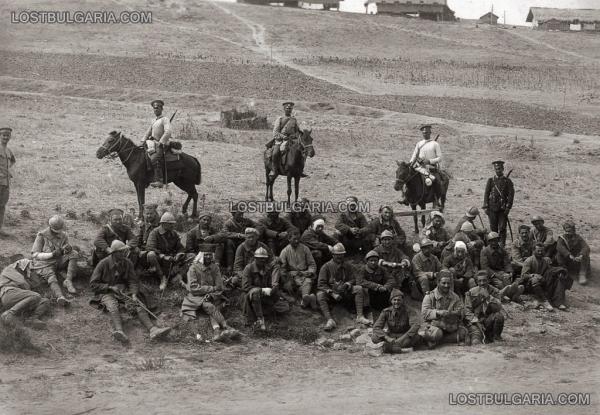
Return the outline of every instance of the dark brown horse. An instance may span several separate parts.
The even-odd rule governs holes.
[[[142,218],[145,199],[145,190],[153,179],[153,171],[147,160],[146,150],[143,146],[139,146],[119,132],[112,131],[97,151],[96,156],[101,159],[112,153],[117,153],[130,179],[134,184],[136,190],[139,208],[139,217]],[[192,218],[198,216],[197,207],[198,194],[195,186],[201,184],[201,166],[197,159],[187,154],[182,153],[179,160],[171,163],[167,162],[167,179],[189,195],[182,207],[182,213],[186,215],[189,203],[193,200]]]
[[[287,180],[287,197],[288,205],[291,201],[292,185],[291,186],[292,177],[294,180],[295,201],[298,201],[299,189],[299,183],[304,166],[306,157],[313,157],[315,153],[313,145],[313,140],[310,129],[300,130],[300,137],[296,140],[290,140],[287,145],[287,152],[284,170]],[[267,149],[264,154],[264,161],[266,180],[266,193],[265,200],[269,201],[273,201],[273,186],[277,176],[269,176],[272,169],[271,161],[269,157],[269,150]]]
[[[397,162],[398,167],[396,171],[394,189],[399,192],[406,183],[406,188],[405,197],[412,210],[415,211],[418,205],[422,210],[426,209],[426,203],[435,203],[436,197],[439,202],[438,210],[443,212],[445,206],[447,190],[449,185],[449,176],[444,172],[440,172],[437,176],[436,180],[441,180],[440,184],[441,190],[441,194],[436,194],[435,186],[426,186],[423,176],[409,164],[405,162]],[[415,233],[419,233],[417,214],[413,215],[415,229]],[[422,226],[425,226],[425,216],[421,215]]]

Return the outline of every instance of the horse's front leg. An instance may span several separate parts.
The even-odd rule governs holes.
[[[298,201],[299,193],[299,186],[300,176],[296,176],[298,177],[294,177],[295,193],[295,199],[296,203]]]
[[[418,220],[418,215],[416,209],[416,205],[411,204],[410,206],[413,212],[414,228],[414,233],[417,234],[419,233]]]
[[[292,187],[291,180],[292,182],[292,176],[288,175],[287,178],[287,197],[288,207],[291,203],[291,199]]]
[[[138,219],[142,220],[143,218],[143,213],[145,201],[145,187],[143,183],[142,182],[138,182],[134,184],[136,191],[138,202]]]

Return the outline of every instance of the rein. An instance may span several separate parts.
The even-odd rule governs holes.
[[[100,147],[106,150],[108,154],[115,152],[120,155],[121,150],[122,151],[126,151],[127,149],[128,148],[122,149],[123,143],[121,139],[124,138],[122,135],[119,135],[119,139],[108,148],[103,145]],[[132,141],[131,143],[131,148],[128,155],[127,156],[123,161],[122,159],[122,163],[126,163],[129,159],[136,148],[137,147]],[[119,147],[115,149],[115,148],[118,144]]]

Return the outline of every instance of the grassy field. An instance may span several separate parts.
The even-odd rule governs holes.
[[[301,195],[313,200],[342,200],[350,193],[370,202],[373,216],[383,203],[404,211],[392,186],[396,161],[408,159],[420,134],[417,126],[430,121],[443,149],[445,166],[452,175],[445,217],[451,227],[470,205],[481,206],[485,180],[492,174],[491,160],[505,159],[516,187],[513,229],[540,213],[556,233],[565,219],[572,218],[591,246],[595,275],[600,251],[597,178],[600,173],[600,121],[595,102],[598,92],[595,63],[550,49],[504,31],[385,17],[187,1],[113,1],[114,9],[152,9],[159,18],[149,27],[39,25],[0,27],[0,37],[9,41],[0,47],[2,112],[0,121],[15,128],[10,146],[18,159],[7,215],[7,229],[13,237],[0,241],[0,262],[17,253],[29,253],[35,234],[56,211],[68,216],[69,235],[86,252],[100,226],[91,220],[112,207],[136,208],[134,189],[119,161],[96,160],[95,153],[109,131],[116,129],[138,142],[152,117],[149,102],[158,96],[167,102],[166,113],[179,109],[174,124],[176,139],[191,125],[199,132],[183,141],[184,149],[202,162],[201,209],[226,219],[229,200],[264,198],[263,144],[272,136],[269,131],[236,131],[219,128],[219,111],[249,106],[273,122],[284,99],[297,100],[296,113],[302,125],[312,127],[317,156],[306,164],[310,178],[301,181]],[[596,274],[587,288],[576,285],[568,294],[571,312],[551,314],[510,305],[504,343],[478,348],[445,347],[433,351],[372,359],[352,343],[329,349],[305,343],[320,335],[321,315],[296,311],[264,336],[245,329],[244,342],[232,346],[194,341],[188,325],[178,325],[167,343],[151,344],[134,318],[125,323],[133,343],[127,349],[109,340],[109,320],[87,304],[88,290],[77,296],[70,311],[55,309],[47,331],[28,331],[40,355],[1,354],[0,413],[121,413],[260,413],[397,413],[398,406],[416,413],[465,413],[465,408],[448,406],[448,392],[578,391],[592,393],[593,406],[570,408],[571,414],[597,413],[599,377],[598,318],[600,292]],[[177,211],[186,197],[171,185],[167,190],[148,190],[147,200]],[[181,291],[168,294],[160,321],[174,325],[180,324],[177,306]],[[526,32],[528,36],[566,50],[573,35]],[[579,102],[569,95],[557,105],[561,82],[569,84],[574,97],[585,89],[589,101]],[[584,35],[575,52],[586,55],[597,39]],[[277,180],[275,198],[285,198],[284,179]],[[53,3],[41,1],[28,3],[28,7],[51,9]],[[14,0],[1,6],[3,12],[22,7]],[[400,223],[410,235],[413,221],[403,217]],[[510,408],[514,414],[531,413],[531,407]],[[81,6],[93,10],[105,5],[93,1]],[[503,408],[485,408],[479,412],[506,413]],[[239,326],[239,311],[226,314]],[[75,283],[84,291],[88,285],[83,277]],[[558,415],[565,408],[543,408]],[[336,218],[327,214],[328,230]],[[330,335],[336,341],[343,328]]]

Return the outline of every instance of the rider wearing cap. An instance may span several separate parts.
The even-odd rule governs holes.
[[[282,174],[281,167],[283,157],[286,152],[287,145],[289,140],[299,138],[300,131],[297,120],[292,114],[295,103],[288,101],[283,103],[284,115],[278,117],[274,123],[273,134],[273,139],[269,141],[266,145],[267,148],[273,147],[271,161],[272,159],[272,167],[270,175],[274,176]]]
[[[154,178],[151,184],[154,187],[163,187],[163,179],[164,153],[168,147],[172,132],[171,126],[169,118],[163,115],[164,101],[157,99],[151,102],[151,103],[156,118],[154,120],[144,136],[144,143],[148,140],[153,140],[154,152],[150,151],[150,157],[154,170]]]

